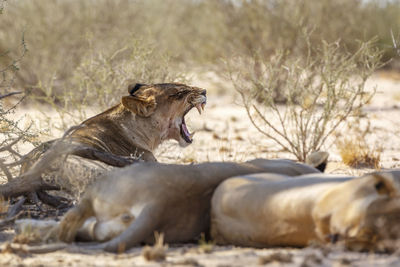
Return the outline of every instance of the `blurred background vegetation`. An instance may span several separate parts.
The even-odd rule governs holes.
[[[312,30],[311,44],[324,40],[328,42],[340,41],[343,47],[354,52],[358,46],[357,40],[367,41],[374,37],[378,37],[377,46],[384,51],[383,62],[393,58],[395,53],[390,32],[396,36],[400,36],[400,1],[379,0],[373,1],[349,0],[218,0],[86,0],[82,1],[62,0],[8,0],[4,11],[0,18],[0,51],[9,51],[8,56],[0,59],[0,66],[8,64],[10,59],[18,58],[22,32],[29,50],[20,65],[20,70],[16,75],[15,87],[19,89],[30,90],[37,96],[52,95],[55,102],[63,100],[65,91],[73,92],[80,100],[83,94],[91,94],[94,85],[89,85],[91,79],[106,79],[107,83],[100,86],[122,86],[120,78],[117,85],[112,81],[115,77],[100,77],[102,71],[112,71],[117,67],[120,76],[140,81],[153,82],[182,79],[182,71],[197,67],[218,71],[224,67],[221,59],[228,58],[233,55],[246,55],[252,57],[256,54],[262,60],[268,58],[277,48],[303,54],[307,46],[302,40],[300,34],[304,27]],[[399,61],[391,61],[386,68],[399,68]],[[123,67],[124,64],[135,64],[130,67]]]

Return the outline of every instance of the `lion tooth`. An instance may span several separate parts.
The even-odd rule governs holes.
[[[194,134],[195,136],[196,131],[195,131],[189,135],[191,136],[189,137],[193,138]]]
[[[204,112],[204,108],[206,104],[205,103],[201,103],[201,107]]]
[[[199,104],[197,104],[196,107],[200,115],[202,114],[201,105]]]

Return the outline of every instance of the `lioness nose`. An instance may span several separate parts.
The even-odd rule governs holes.
[[[206,90],[202,90],[201,95],[206,96]]]

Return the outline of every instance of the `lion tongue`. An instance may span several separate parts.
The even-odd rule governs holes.
[[[183,136],[187,138],[185,138],[186,140],[186,141],[190,142],[192,141],[191,136],[192,136],[188,130],[186,125],[185,122],[183,122],[181,128],[182,126],[182,131],[185,136]]]

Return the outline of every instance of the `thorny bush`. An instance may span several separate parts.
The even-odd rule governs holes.
[[[309,38],[309,32],[303,31],[304,41],[308,51],[304,57],[295,54],[291,51],[276,50],[274,54],[267,60],[261,62],[257,69],[248,66],[254,66],[254,62],[259,59],[256,54],[253,58],[245,57],[239,57],[227,62],[230,76],[236,90],[240,93],[243,104],[251,121],[257,130],[276,143],[285,150],[291,153],[300,161],[304,161],[309,154],[322,148],[328,137],[349,117],[359,113],[360,109],[369,101],[374,92],[368,92],[365,87],[366,81],[376,69],[382,66],[381,60],[382,52],[375,47],[375,40],[359,43],[358,50],[354,53],[346,52],[339,42],[328,43],[322,40],[319,46],[310,45]]]

